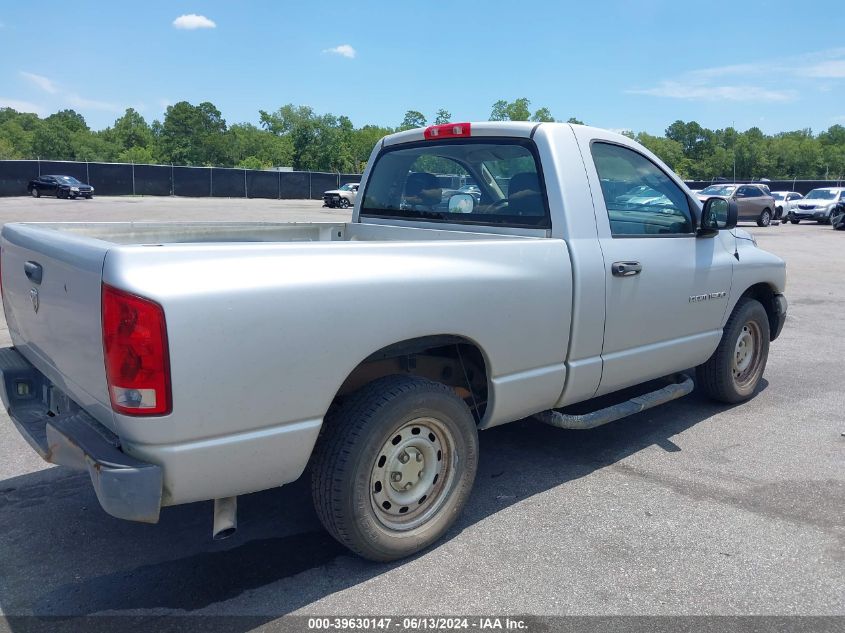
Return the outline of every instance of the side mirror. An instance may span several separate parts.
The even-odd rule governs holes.
[[[717,234],[719,230],[731,229],[736,227],[738,216],[738,208],[736,202],[725,198],[717,197],[711,197],[706,200],[701,216],[701,219],[698,234],[702,236],[713,236]]]
[[[474,206],[474,198],[468,194],[455,194],[449,197],[448,210],[449,213],[461,213],[463,214],[472,213]]]

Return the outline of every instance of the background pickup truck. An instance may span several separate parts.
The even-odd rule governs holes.
[[[316,510],[327,530],[350,549],[373,560],[392,560],[430,545],[449,528],[470,494],[478,459],[477,431],[530,416],[562,428],[590,428],[687,394],[695,373],[699,387],[718,400],[737,403],[753,396],[786,315],[785,264],[736,227],[736,204],[712,197],[702,207],[677,176],[648,151],[624,136],[572,124],[489,123],[440,125],[387,136],[374,148],[350,224],[6,224],[0,241],[3,303],[14,347],[0,351],[2,398],[21,433],[46,460],[88,471],[103,509],[117,517],[155,523],[161,507],[214,499],[214,536],[230,535],[236,527],[236,496],[292,482],[309,467]],[[439,174],[458,174],[477,183],[482,193],[442,196]],[[625,195],[639,186],[649,188],[649,196]]]

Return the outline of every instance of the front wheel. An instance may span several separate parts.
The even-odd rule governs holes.
[[[749,399],[754,393],[763,374],[768,356],[770,337],[770,327],[767,313],[759,301],[749,298],[742,298],[738,303],[725,326],[722,338],[716,350],[709,360],[696,368],[698,383],[711,398],[728,403],[738,403]]]
[[[761,213],[757,221],[757,225],[761,227],[767,227],[770,225],[772,217],[771,212],[767,207]]]
[[[84,197],[89,200],[93,198],[93,194],[86,194]]]
[[[345,198],[341,198],[339,202],[339,207],[342,209],[347,209],[350,205],[350,201]]]
[[[312,495],[316,511],[323,525],[334,538],[360,556],[376,561],[391,561],[418,552],[439,539],[456,519],[466,502],[474,481],[478,460],[478,443],[475,422],[469,409],[450,387],[422,378],[404,375],[395,375],[375,380],[352,395],[326,421],[315,452],[312,474]]]
[[[31,190],[31,193],[32,197],[37,198],[41,197],[40,196],[40,192],[38,188],[37,187],[33,187]]]

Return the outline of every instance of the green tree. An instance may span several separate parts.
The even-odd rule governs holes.
[[[572,124],[585,125],[584,121],[578,119],[578,118],[574,117],[570,117],[567,121],[567,123]]]
[[[151,129],[142,115],[132,108],[128,108],[123,115],[115,121],[113,127],[106,131],[113,142],[119,147],[121,151],[133,148],[151,148],[153,141],[153,134]]]
[[[489,120],[494,121],[527,121],[531,120],[540,121],[555,121],[548,108],[541,108],[534,113],[533,118],[530,109],[530,100],[524,97],[520,97],[511,102],[504,100],[499,100],[494,103],[490,115]]]
[[[404,130],[425,127],[427,124],[427,119],[421,112],[413,110],[408,110],[405,114],[404,118],[400,126],[400,130]]]
[[[437,111],[436,116],[434,122],[435,125],[440,125],[450,123],[452,116],[450,112],[442,108]]]
[[[225,145],[227,126],[219,110],[208,101],[195,106],[185,101],[181,101],[167,108],[158,141],[160,156],[166,162],[183,165],[224,165],[231,164],[227,159],[227,153]]]
[[[139,147],[131,147],[123,150],[118,154],[117,159],[118,162],[141,164],[155,164],[155,158],[153,153],[149,147]]]

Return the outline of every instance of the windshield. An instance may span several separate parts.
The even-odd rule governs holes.
[[[805,199],[830,200],[835,200],[838,194],[837,190],[823,189],[814,189],[808,193]]]
[[[54,176],[58,181],[63,183],[75,185],[78,184],[82,184],[80,181],[73,177],[67,176]]]
[[[775,192],[771,194],[773,196],[775,200],[784,200],[785,198],[785,194],[779,192]]]
[[[355,185],[347,183],[348,184],[345,184],[338,189],[341,191],[352,191],[358,185]]]
[[[361,216],[423,220],[467,224],[480,224],[546,228],[550,225],[541,177],[531,141],[520,139],[458,139],[438,143],[426,142],[400,145],[382,152],[372,169],[363,198]],[[469,178],[476,182],[480,195],[455,195],[458,186]]]
[[[736,190],[736,186],[730,185],[711,185],[700,191],[700,194],[704,195],[721,196],[731,196],[734,192]]]

